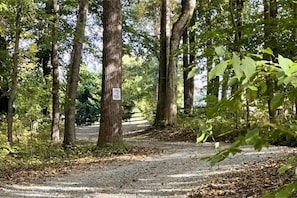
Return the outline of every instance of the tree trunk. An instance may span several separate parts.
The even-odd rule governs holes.
[[[159,72],[158,93],[158,97],[157,108],[156,112],[155,125],[161,125],[159,126],[165,125],[165,119],[166,89],[166,75],[168,64],[169,51],[170,35],[170,13],[169,4],[168,0],[162,0],[161,5],[161,13],[160,34],[160,47],[159,68]]]
[[[269,47],[274,51],[274,55],[277,56],[277,49],[278,48],[274,47],[276,42],[277,44],[277,39],[275,34],[277,25],[276,23],[277,11],[277,4],[276,0],[263,0],[264,8],[264,48],[268,48]],[[271,99],[272,99],[275,88],[275,83],[272,78],[269,75],[266,79],[267,89],[266,95],[268,96],[267,104],[269,116],[270,121],[273,122],[275,121],[276,112],[271,107]],[[264,59],[268,60],[272,60],[272,56],[268,54],[264,54]]]
[[[220,83],[219,81],[219,77],[215,77],[215,78],[209,81],[207,81],[207,105],[210,106],[214,105],[214,101],[218,101],[219,91],[219,87]],[[208,75],[211,70],[212,70],[214,62],[214,59],[212,50],[213,46],[213,41],[211,37],[206,43],[206,54],[207,62],[206,60],[207,72]],[[212,26],[211,15],[209,11],[207,14],[206,12],[206,22],[208,25],[208,30],[211,31]]]
[[[232,25],[234,29],[235,33],[234,32],[234,37],[233,50],[239,52],[242,44],[241,43],[242,34],[243,16],[243,12],[244,0],[229,0],[229,6],[231,19]]]
[[[183,93],[184,97],[184,113],[187,114],[191,112],[191,108],[189,108],[190,103],[189,92],[187,83],[189,70],[189,40],[188,31],[187,28],[183,35],[183,49],[184,47],[183,54],[183,83],[184,89]]]
[[[67,83],[65,103],[65,124],[64,141],[64,145],[72,145],[75,141],[75,106],[79,75],[80,66],[82,58],[82,51],[85,34],[85,30],[86,22],[88,7],[88,0],[79,0],[79,13],[78,11],[76,30],[74,36],[74,40],[72,53],[68,72],[67,79]]]
[[[15,94],[17,86],[18,77],[19,57],[19,48],[21,29],[20,25],[21,19],[21,14],[22,10],[21,5],[18,5],[15,21],[15,29],[16,27],[15,34],[15,40],[13,58],[13,65],[11,83],[9,94],[8,106],[7,121],[8,125],[7,132],[8,142],[13,142],[13,115],[14,111],[13,110],[13,106],[15,99]]]
[[[1,70],[0,79],[0,85],[1,83],[0,92],[0,114],[5,113],[3,114],[7,115],[8,109],[8,103],[9,97],[7,91],[8,91],[7,76],[3,73],[7,68],[8,64],[7,63],[9,55],[7,47],[7,42],[5,38],[0,35],[0,72]]]
[[[232,25],[234,29],[234,41],[232,45],[232,50],[240,54],[242,45],[242,36],[243,16],[243,12],[244,0],[229,0],[229,3],[230,13]],[[246,127],[249,128],[250,124],[250,114],[249,103],[247,99],[246,100],[246,112],[245,110],[246,116]],[[233,116],[235,121],[235,125],[238,129],[239,115],[236,111]],[[238,87],[238,83],[235,83],[231,88],[231,93],[233,94],[237,91]],[[230,75],[234,75],[233,71]]]
[[[234,51],[240,53],[242,45],[241,43],[243,42],[241,41],[242,35],[242,31],[243,11],[244,0],[229,0],[229,5],[231,20],[232,25],[234,29],[234,41],[231,46],[232,51]],[[232,94],[235,93],[238,88],[238,84],[236,82],[231,88],[231,92]],[[234,75],[234,73],[231,73],[231,75]]]
[[[183,42],[185,49],[183,57],[183,70],[184,90],[184,112],[187,113],[191,113],[193,109],[194,95],[194,77],[188,78],[189,73],[191,70],[192,65],[194,61],[195,56],[193,55],[194,51],[193,53],[190,48],[190,44],[195,42],[195,34],[192,32],[188,32],[188,30],[187,29],[184,33],[183,38]],[[191,21],[194,22],[194,20]]]
[[[122,116],[121,103],[122,105],[121,96],[122,76],[121,72],[122,60],[122,13],[121,0],[103,0],[103,65],[102,88],[101,109],[100,126],[98,140],[97,144],[98,146],[102,145],[106,143],[114,143],[122,141]]]
[[[53,70],[52,78],[53,82],[52,93],[52,117],[51,136],[51,140],[56,143],[59,142],[60,137],[59,124],[60,120],[59,99],[59,68],[58,51],[57,36],[58,16],[58,4],[57,0],[51,0],[53,12],[53,18],[54,16],[52,27],[52,45],[51,58],[51,62]]]
[[[293,12],[294,20],[297,21],[297,3],[295,2],[293,2],[294,6],[293,4]],[[293,37],[294,45],[295,49],[297,46],[297,26],[296,28],[294,28],[293,33],[294,39]],[[296,50],[292,50],[293,54],[292,53],[292,57],[294,57],[294,61],[297,61],[297,52]],[[295,119],[297,119],[297,97],[295,97]]]
[[[196,0],[182,0],[182,8],[183,6],[182,12],[177,21],[173,25],[170,41],[169,61],[167,70],[166,81],[166,92],[165,115],[165,126],[169,125],[170,126],[176,124],[177,112],[177,59],[176,52],[179,46],[181,38],[184,32],[189,25],[191,21],[196,5]]]

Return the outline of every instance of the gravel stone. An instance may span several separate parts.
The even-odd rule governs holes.
[[[141,146],[159,148],[163,150],[162,154],[147,157],[136,160],[114,162],[105,166],[93,165],[88,170],[74,170],[65,175],[58,175],[29,183],[22,183],[11,185],[2,186],[0,189],[0,197],[14,198],[17,197],[66,197],[97,198],[113,197],[126,198],[146,197],[150,198],[165,197],[186,197],[188,192],[214,175],[224,173],[246,164],[270,158],[275,158],[291,151],[291,148],[283,147],[271,147],[260,152],[256,152],[250,147],[243,147],[243,152],[237,155],[228,157],[226,160],[211,168],[209,163],[199,159],[202,157],[211,155],[219,150],[214,148],[214,143],[205,143],[199,144],[184,142],[162,142],[148,138],[143,135],[125,139],[125,141]],[[78,129],[78,137],[84,137],[81,139],[96,139],[98,129],[93,126]],[[139,126],[136,124],[133,129],[138,130],[146,126],[143,122]],[[220,146],[221,149],[229,145],[225,144]],[[126,128],[126,132],[130,130],[132,128]]]

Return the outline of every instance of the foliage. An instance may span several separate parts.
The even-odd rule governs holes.
[[[70,165],[74,163],[78,160],[88,159],[88,160],[105,157],[126,154],[130,152],[133,148],[132,146],[125,144],[109,144],[101,148],[95,146],[93,142],[82,141],[77,143],[74,147],[69,147],[66,149],[60,144],[55,144],[51,143],[48,137],[48,132],[50,129],[50,124],[43,124],[36,132],[29,130],[27,131],[23,130],[21,135],[18,136],[18,141],[11,144],[6,143],[6,138],[1,126],[0,141],[0,175],[3,177],[12,172],[10,171],[16,172],[26,170],[42,169],[45,167],[53,167],[59,164],[68,164]]]
[[[49,92],[50,88],[48,84],[47,84],[42,76],[42,72],[40,68],[36,67],[29,68],[29,66],[23,69],[25,70],[21,70],[19,83],[18,84],[18,88],[16,100],[17,113],[21,121],[26,125],[30,127],[33,121],[39,122],[44,119],[50,119],[48,118],[44,117],[48,115],[48,112],[43,112],[43,110],[51,106],[50,103]]]
[[[98,73],[90,71],[88,71],[86,67],[82,67],[81,70],[80,74],[80,78],[78,88],[76,107],[77,112],[76,113],[76,122],[78,125],[85,124],[90,124],[95,122],[99,120],[100,109],[101,87],[101,75]]]
[[[123,101],[124,113],[132,115],[131,114],[134,108],[135,107],[140,110],[147,119],[151,118],[155,107],[154,102],[154,94],[156,83],[156,78],[155,78],[157,70],[157,65],[155,60],[146,60],[139,59],[127,56],[123,56]]]
[[[277,62],[267,61],[262,59],[262,55],[257,55],[245,53],[240,55],[233,53],[230,59],[216,66],[211,72],[210,80],[216,76],[222,75],[228,66],[233,71],[234,75],[230,81],[236,79],[239,85],[237,91],[232,94],[227,98],[217,103],[213,108],[208,111],[208,118],[212,119],[222,114],[222,110],[227,109],[232,112],[242,109],[245,104],[247,100],[250,107],[256,108],[265,106],[266,101],[271,99],[271,109],[276,110],[279,108],[284,108],[286,99],[294,98],[291,94],[296,91],[297,84],[297,63],[295,63],[289,59],[280,55],[276,58]],[[259,151],[264,147],[268,147],[270,141],[277,141],[281,135],[296,141],[297,135],[295,122],[286,122],[285,125],[279,120],[272,122],[268,119],[265,121],[255,122],[251,121],[244,134],[238,136],[237,140],[228,148],[222,150],[213,156],[203,158],[213,165],[227,158],[230,154],[234,155],[237,153],[241,152],[240,146],[245,145],[252,145],[255,150]],[[295,189],[296,183],[294,182],[275,193],[275,197],[288,197]],[[278,87],[277,92],[272,94],[271,96],[267,94],[267,88],[264,84],[267,78],[272,79],[275,81]],[[287,169],[293,167],[292,159],[290,159],[288,163],[290,164],[279,170],[283,172]],[[208,126],[198,140],[202,142],[202,138],[207,138],[206,131],[208,130]],[[264,51],[264,53],[272,53],[270,49]]]

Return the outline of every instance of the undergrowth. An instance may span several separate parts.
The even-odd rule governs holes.
[[[88,159],[88,160],[119,155],[128,154],[133,148],[132,146],[125,143],[111,144],[107,144],[102,147],[97,147],[94,142],[86,141],[77,141],[76,144],[70,147],[64,148],[62,144],[53,144],[49,139],[50,134],[49,125],[45,124],[36,131],[32,131],[23,127],[20,132],[20,128],[15,131],[14,139],[17,140],[13,143],[9,144],[6,139],[7,139],[5,132],[5,126],[1,125],[0,128],[0,178],[12,170],[15,172],[19,171],[28,170],[41,169],[44,167],[53,167],[62,164],[71,164],[80,159]]]

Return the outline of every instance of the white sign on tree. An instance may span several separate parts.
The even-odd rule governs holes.
[[[121,100],[121,89],[119,88],[113,88],[112,91],[112,96],[113,100],[117,101]]]

